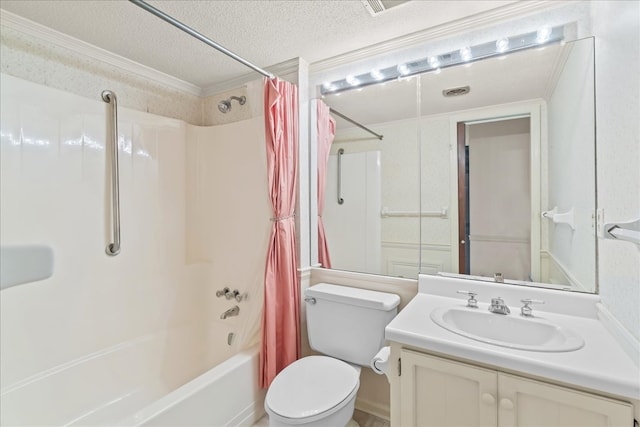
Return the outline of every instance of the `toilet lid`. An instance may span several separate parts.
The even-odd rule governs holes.
[[[297,361],[290,365],[277,375],[268,389],[266,403],[271,410],[282,417],[291,418],[307,418],[325,412],[338,405],[350,395],[359,385],[359,370],[340,360],[325,356],[308,356]]]

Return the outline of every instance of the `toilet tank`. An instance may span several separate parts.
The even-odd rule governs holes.
[[[311,348],[326,355],[363,366],[369,366],[371,360],[385,344],[384,331],[387,324],[395,317],[400,300],[399,296],[394,294],[324,283],[320,283],[305,290],[307,329]]]

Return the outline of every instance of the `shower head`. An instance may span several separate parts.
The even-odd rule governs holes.
[[[240,105],[244,105],[246,102],[246,97],[244,96],[239,97],[233,96],[229,97],[231,98],[221,101],[218,105],[218,108],[220,112],[225,113],[229,112],[231,109],[231,101],[233,100],[237,100]]]

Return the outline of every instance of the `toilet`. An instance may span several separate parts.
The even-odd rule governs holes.
[[[306,289],[305,293],[307,328],[311,349],[324,354],[305,357],[293,363],[280,372],[272,382],[266,394],[265,409],[269,418],[269,427],[298,425],[308,427],[345,427],[352,419],[359,382],[361,366],[369,366],[372,359],[384,345],[384,328],[395,317],[400,298],[393,294],[322,283]]]

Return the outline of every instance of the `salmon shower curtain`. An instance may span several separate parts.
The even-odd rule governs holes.
[[[317,206],[318,214],[318,259],[321,266],[325,268],[331,268],[331,264],[328,246],[326,240],[325,230],[322,218],[325,204],[325,190],[326,184],[327,168],[331,146],[335,136],[336,130],[336,125],[335,121],[330,115],[330,108],[322,101],[318,99],[317,106],[317,174],[318,186],[317,190],[318,196]]]
[[[300,357],[300,344],[299,315],[300,305],[295,234],[295,214],[298,160],[298,88],[291,83],[275,78],[265,80],[265,116],[268,182],[270,199],[273,207],[273,226],[268,250],[265,274],[264,305],[262,324],[262,350],[260,356],[260,386],[266,389],[280,371]]]

